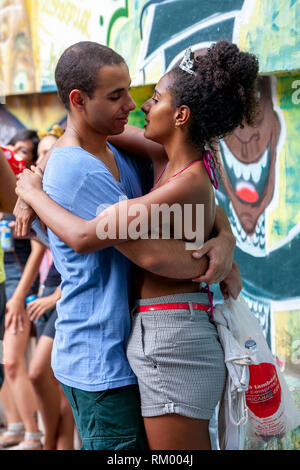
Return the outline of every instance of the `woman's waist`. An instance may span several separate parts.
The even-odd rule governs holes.
[[[177,293],[166,295],[154,297],[135,299],[135,308],[146,306],[159,306],[161,305],[164,310],[168,308],[168,304],[169,304],[173,307],[169,307],[169,308],[176,309],[176,304],[178,309],[182,310],[183,309],[190,304],[194,304],[197,305],[196,307],[195,309],[199,309],[198,305],[201,305],[208,307],[210,306],[210,300],[207,292],[197,291],[199,292],[193,292]]]
[[[201,290],[201,284],[193,282],[190,280],[173,279],[160,276],[147,272],[141,270],[135,277],[136,281],[136,297],[141,299],[148,298],[177,294],[177,293],[198,292]]]

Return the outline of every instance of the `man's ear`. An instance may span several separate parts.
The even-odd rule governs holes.
[[[175,127],[180,128],[181,128],[187,123],[190,118],[190,114],[191,114],[189,106],[183,105],[176,109],[175,120]]]
[[[77,89],[73,89],[75,90],[72,90],[69,96],[70,103],[71,107],[75,108],[79,111],[81,111],[84,105],[84,101],[85,102],[83,93],[79,90]]]

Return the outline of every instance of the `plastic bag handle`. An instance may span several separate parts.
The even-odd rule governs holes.
[[[246,402],[246,396],[245,392],[240,392],[237,397],[241,397],[239,400],[239,409],[240,413],[237,414],[241,416],[240,420],[236,421],[232,415],[232,406],[231,395],[230,386],[228,386],[228,396],[229,414],[230,420],[234,425],[239,426],[242,424],[244,425],[247,423],[248,419],[248,408]]]

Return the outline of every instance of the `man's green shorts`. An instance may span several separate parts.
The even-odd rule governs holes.
[[[95,392],[84,391],[61,384],[65,394],[71,406],[78,431],[82,441],[82,446],[81,450],[147,450],[147,442],[143,422],[141,415],[139,390],[137,385],[132,385],[103,391]]]

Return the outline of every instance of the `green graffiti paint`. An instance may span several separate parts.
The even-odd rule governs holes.
[[[113,15],[111,18],[108,29],[107,36],[106,44],[109,46],[110,44],[110,39],[112,28],[114,24],[119,18],[124,17],[128,18],[128,0],[126,0],[125,3],[125,7],[123,8],[118,9]]]

